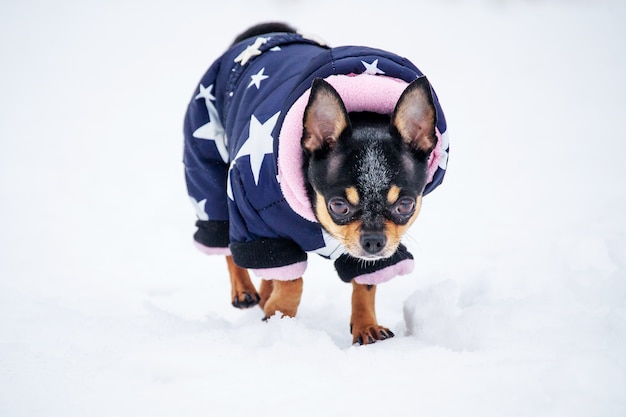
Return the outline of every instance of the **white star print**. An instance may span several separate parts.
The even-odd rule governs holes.
[[[377,65],[378,65],[378,58],[371,63],[368,63],[364,61],[360,62],[365,66],[365,70],[364,73],[367,74],[375,75],[380,74],[385,74],[385,72],[379,69]]]
[[[256,74],[251,76],[251,81],[248,86],[248,88],[252,86],[253,85],[255,85],[258,90],[259,90],[261,81],[265,80],[265,79],[269,78],[269,76],[264,74],[265,67],[264,67]]]
[[[204,221],[208,221],[210,219],[205,211],[205,206],[207,201],[208,200],[204,199],[200,201],[195,200],[193,197],[189,196],[190,200],[192,203],[196,212],[197,218],[200,220]]]
[[[269,50],[274,52],[281,51],[281,50],[280,46],[276,46],[270,49]]]
[[[245,155],[250,155],[250,163],[256,186],[258,184],[261,166],[265,155],[273,153],[273,138],[271,134],[277,122],[280,112],[278,112],[265,122],[261,124],[253,114],[250,121],[249,137],[237,154],[234,159],[235,161]]]
[[[245,50],[240,53],[234,60],[235,63],[240,63],[241,66],[246,65],[251,58],[255,56],[261,55],[263,53],[258,49],[269,40],[269,38],[257,37],[253,44],[247,46]]]
[[[214,101],[215,101],[215,97],[212,94],[212,92],[214,85],[212,84],[207,87],[205,87],[201,84],[200,83],[199,89],[200,91],[195,97],[196,100],[201,98],[205,98],[205,102]]]
[[[200,91],[195,97],[195,99],[204,99],[210,120],[205,124],[201,126],[193,132],[192,136],[196,138],[214,141],[220,155],[224,162],[228,162],[228,152],[225,132],[219,118],[217,110],[212,102],[216,99],[212,94],[213,84],[207,87],[200,84]]]

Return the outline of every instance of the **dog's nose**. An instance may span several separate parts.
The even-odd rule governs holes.
[[[362,247],[367,253],[372,254],[376,254],[382,251],[386,244],[386,234],[379,232],[362,232],[360,239],[360,243]]]

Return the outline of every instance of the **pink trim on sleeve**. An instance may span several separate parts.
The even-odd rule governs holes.
[[[359,284],[372,285],[376,285],[388,281],[396,276],[410,274],[414,268],[414,261],[411,259],[407,259],[399,262],[393,265],[373,273],[358,276],[353,279]]]
[[[196,248],[205,254],[210,255],[224,255],[226,256],[231,255],[230,248],[228,247],[209,247],[205,246],[198,242],[194,240],[193,242]]]
[[[294,280],[303,276],[307,266],[307,262],[305,261],[281,267],[273,268],[252,269],[252,272],[258,277],[265,279],[271,279],[283,281],[287,281]]]

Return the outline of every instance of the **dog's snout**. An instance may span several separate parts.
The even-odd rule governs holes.
[[[386,235],[381,232],[363,232],[360,238],[360,242],[363,249],[368,253],[373,255],[381,252],[384,248],[386,244],[387,240]]]

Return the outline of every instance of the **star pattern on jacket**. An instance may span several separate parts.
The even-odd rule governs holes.
[[[202,221],[208,221],[209,217],[205,210],[205,207],[207,200],[206,198],[202,200],[198,201],[194,198],[190,196],[189,195],[190,201],[191,201],[196,213],[198,219]]]
[[[195,130],[192,134],[193,137],[206,140],[214,141],[218,151],[223,161],[227,163],[229,159],[226,141],[225,131],[220,121],[218,112],[213,103],[215,99],[212,93],[214,85],[212,84],[205,88],[201,83],[199,87],[200,91],[195,97],[196,100],[200,99],[204,99],[209,117],[209,121]]]
[[[234,159],[236,161],[243,156],[249,155],[250,165],[256,186],[258,186],[261,167],[266,154],[272,154],[274,145],[273,141],[272,132],[277,122],[280,112],[278,112],[262,124],[254,115],[251,116],[249,130],[249,137],[237,153]]]
[[[215,97],[213,96],[212,92],[214,85],[212,84],[207,87],[204,87],[201,83],[199,86],[199,92],[195,97],[196,100],[203,98],[206,102],[215,101]]]
[[[265,79],[269,78],[269,76],[264,74],[265,68],[264,66],[258,73],[251,76],[251,80],[249,84],[248,83],[248,88],[252,86],[256,86],[257,90],[260,88],[261,81],[265,80]]]
[[[372,75],[385,74],[385,72],[378,68],[378,59],[375,59],[372,63],[368,63],[365,61],[361,60],[361,63],[364,65],[365,69],[364,73]]]
[[[235,63],[240,63],[241,67],[247,64],[249,60],[255,56],[261,55],[260,47],[267,42],[270,38],[257,37],[253,44],[247,46],[234,60]]]

